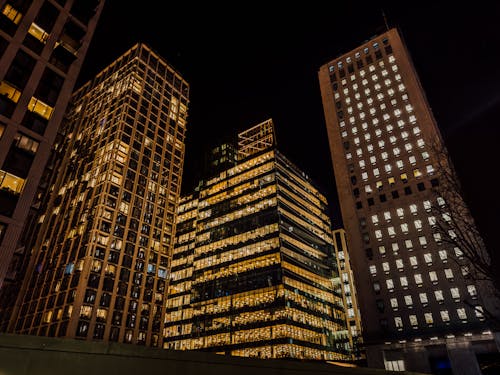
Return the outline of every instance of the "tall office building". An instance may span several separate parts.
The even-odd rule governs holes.
[[[368,364],[372,366],[428,372],[439,366],[462,367],[473,373],[479,369],[473,352],[476,344],[493,338],[485,325],[481,299],[474,281],[464,276],[466,270],[460,260],[460,249],[449,245],[436,231],[433,207],[446,204],[433,188],[440,183],[437,173],[439,154],[433,151],[442,147],[442,139],[407,49],[396,29],[390,29],[322,66],[319,71],[319,79],[333,165],[342,214],[351,249],[351,257],[359,298],[365,343],[368,347]]]
[[[267,120],[238,134],[237,164],[201,182],[193,194],[182,198],[178,213],[176,241],[174,248],[167,306],[164,347],[185,350],[206,350],[238,356],[269,358],[346,359],[349,347],[341,296],[335,291],[336,267],[327,201],[306,175],[274,148],[274,128],[271,120]]]
[[[338,269],[338,283],[345,310],[347,328],[349,336],[350,344],[352,351],[351,355],[353,359],[357,360],[365,357],[362,347],[363,346],[362,333],[361,316],[358,305],[357,298],[357,293],[349,254],[350,250],[348,247],[347,237],[344,229],[337,229],[333,231],[333,242]]]
[[[183,162],[189,87],[184,79],[166,62],[146,45],[138,43],[73,94],[71,105],[62,129],[68,144],[48,208],[42,218],[43,223],[23,287],[15,333],[131,343],[152,346],[160,346],[164,321],[167,273],[174,238],[176,205],[179,198]]]
[[[41,181],[44,169],[74,86],[105,1],[92,0],[56,1],[0,1],[0,321],[7,322],[11,309],[10,303],[16,298],[21,268],[30,252],[26,245],[36,218],[39,205],[45,186]],[[4,324],[0,329],[6,329]]]

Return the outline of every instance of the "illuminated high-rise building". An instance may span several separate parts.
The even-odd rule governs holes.
[[[327,201],[310,179],[275,148],[273,120],[267,120],[238,134],[237,164],[200,182],[194,193],[181,199],[178,211],[176,242],[174,249],[167,306],[164,347],[183,350],[206,350],[237,356],[269,358],[346,359],[349,348],[341,297],[334,285],[338,278]]]
[[[179,198],[183,162],[189,88],[185,80],[160,56],[144,44],[137,44],[74,93],[62,131],[68,143],[48,207],[42,219],[43,223],[22,290],[19,313],[15,325],[15,333],[131,343],[160,347],[164,321],[167,274],[174,238],[176,205]]]
[[[352,353],[351,354],[353,359],[361,359],[365,357],[362,347],[362,333],[361,316],[358,305],[357,298],[357,293],[349,255],[350,251],[347,240],[346,234],[344,229],[335,229],[333,233],[335,256],[337,260],[338,270],[338,285],[342,294],[343,304],[345,308],[346,321]]]
[[[479,370],[474,352],[481,342],[492,341],[492,335],[485,323],[484,304],[475,281],[468,277],[468,265],[464,262],[461,249],[445,241],[436,228],[436,208],[447,204],[437,192],[440,183],[438,167],[442,156],[437,153],[443,149],[443,141],[407,49],[397,29],[390,29],[322,66],[318,73],[331,154],[344,226],[347,234],[363,324],[363,332],[369,366],[398,370],[404,369],[423,372],[435,371],[438,366],[461,368],[471,375]]]
[[[42,182],[44,169],[74,86],[105,2],[101,0],[84,0],[64,1],[35,0],[31,1],[0,1],[0,330],[5,330],[11,311],[10,303],[15,300],[21,276],[20,272],[30,253],[26,243],[37,220],[37,211],[46,186]]]

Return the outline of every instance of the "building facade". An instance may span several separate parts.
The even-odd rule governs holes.
[[[438,362],[460,367],[458,357],[469,358],[471,374],[478,368],[474,356],[473,342],[491,341],[492,335],[485,323],[483,304],[477,285],[467,275],[467,266],[461,263],[461,250],[448,244],[436,230],[435,208],[447,204],[434,188],[440,184],[437,171],[440,156],[434,151],[444,144],[407,49],[397,29],[390,29],[322,66],[318,72],[329,142],[342,214],[351,249],[351,260],[356,280],[366,345],[383,344],[368,355],[368,364],[373,366],[429,372]]]
[[[356,286],[354,280],[354,275],[352,270],[346,233],[344,229],[337,229],[333,231],[333,241],[338,270],[338,283],[343,302],[345,309],[346,321],[347,329],[349,334],[350,346],[353,349],[351,354],[353,359],[357,360],[365,358],[362,335],[361,314],[358,307]]]
[[[164,347],[183,350],[205,350],[237,356],[273,358],[345,359],[349,346],[341,297],[335,289],[337,270],[326,200],[306,175],[274,148],[274,129],[271,119],[238,134],[238,163],[202,182],[193,194],[182,198],[178,213],[177,234],[173,256],[167,308]]]
[[[62,127],[67,144],[57,180],[51,188],[53,193],[42,221],[40,233],[20,296],[20,306],[14,332],[25,334],[132,343],[156,347],[161,345],[169,263],[174,240],[176,205],[179,199],[184,157],[184,140],[186,128],[189,87],[185,80],[165,61],[146,45],[137,44],[73,94],[71,108]]]
[[[27,242],[37,217],[40,200],[46,187],[42,182],[44,169],[50,157],[50,150],[56,139],[56,135],[105,2],[77,0],[64,2],[36,0],[32,1],[0,1],[0,291],[0,330],[5,330],[11,311],[11,302],[16,298],[23,267],[30,253]]]

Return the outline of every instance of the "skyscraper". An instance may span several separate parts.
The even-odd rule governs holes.
[[[167,306],[164,348],[213,351],[237,356],[271,358],[345,359],[349,346],[341,297],[334,282],[338,280],[327,201],[308,177],[275,148],[274,125],[269,119],[238,134],[237,163],[201,182],[193,194],[182,198],[179,211]]]
[[[354,275],[352,271],[348,245],[345,230],[341,229],[337,229],[333,231],[334,246],[338,267],[338,283],[342,297],[345,310],[347,330],[348,330],[353,359],[360,359],[364,357],[362,349],[362,334],[361,317],[358,305],[356,288],[354,280]]]
[[[164,321],[167,275],[175,228],[175,212],[179,197],[183,162],[189,88],[185,80],[166,61],[144,44],[137,44],[74,93],[62,132],[68,144],[48,208],[43,217],[43,223],[23,287],[15,333],[132,343],[160,347]]]
[[[44,169],[78,75],[105,1],[90,0],[79,0],[63,2],[37,0],[33,1],[0,1],[0,309],[5,308],[5,304],[15,299],[20,269],[31,249],[26,248],[26,240],[35,221],[40,198],[45,187],[40,183]],[[8,319],[9,311],[3,310],[3,318]]]
[[[318,72],[331,154],[344,225],[350,243],[351,259],[358,290],[365,342],[368,346],[368,364],[372,366],[428,372],[439,362],[456,367],[467,357],[469,374],[478,369],[471,343],[492,340],[487,328],[477,285],[467,275],[467,265],[460,259],[461,250],[446,243],[436,230],[436,219],[433,208],[447,204],[434,188],[440,184],[437,171],[440,157],[436,152],[444,144],[406,47],[397,29],[390,29],[322,66]]]

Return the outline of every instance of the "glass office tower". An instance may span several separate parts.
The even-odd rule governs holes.
[[[174,240],[176,206],[179,198],[183,163],[189,87],[185,80],[160,56],[144,44],[137,44],[73,94],[72,105],[62,131],[66,138],[65,156],[56,181],[52,187],[53,193],[44,216],[38,240],[22,291],[20,308],[15,327],[16,333],[131,343],[160,347],[163,327],[169,262]]]

